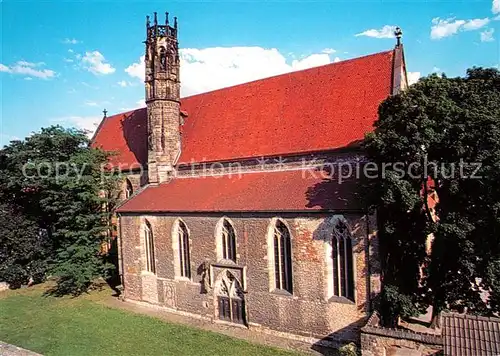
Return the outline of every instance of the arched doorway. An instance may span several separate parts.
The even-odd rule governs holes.
[[[220,274],[218,278],[214,289],[216,301],[216,314],[220,320],[239,324],[246,325],[246,313],[244,295],[240,283],[237,278],[235,278],[233,274],[227,270],[223,270]]]

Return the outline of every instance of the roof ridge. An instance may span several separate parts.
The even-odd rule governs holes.
[[[383,51],[348,59],[337,62],[333,62],[322,65],[312,67],[283,73],[270,76],[241,83],[228,86],[199,93],[187,96],[181,97],[180,100],[189,99],[211,93],[225,90],[249,84],[268,80],[274,78],[288,76],[292,74],[316,70],[314,69],[337,65],[335,66],[343,65],[347,63],[359,60],[378,55],[387,54],[393,52],[393,49],[389,50]],[[146,106],[142,107],[139,107],[107,116],[106,118],[103,118],[102,123],[106,119],[111,118],[118,115],[124,115],[142,109],[146,109]]]
[[[264,157],[280,157],[331,152],[348,152],[359,149],[359,143],[367,132],[371,132],[377,117],[377,110],[380,103],[391,95],[394,50],[391,50],[272,77],[183,98],[180,108],[189,115],[182,129],[182,149],[178,163],[186,165],[214,162],[231,162]],[[120,154],[109,161],[123,170],[133,165],[141,164],[146,167],[148,158],[147,143],[148,137],[146,108],[139,108],[113,115],[103,120],[91,144],[108,151],[116,151]]]
[[[465,313],[447,312],[443,312],[443,317],[448,317],[448,318],[452,317],[465,319],[476,320],[487,321],[496,322],[500,322],[500,318],[492,316],[493,317],[487,316],[476,315]]]
[[[180,100],[193,98],[198,96],[225,90],[232,88],[243,86],[248,84],[253,83],[264,81],[275,78],[282,77],[293,74],[316,70],[319,68],[330,66],[337,66],[344,65],[347,63],[363,59],[374,56],[391,53],[394,51],[393,49],[389,50],[383,51],[361,56],[339,61],[340,62],[333,62],[322,65],[312,67],[283,73],[274,75],[267,77],[253,80],[229,86],[208,91],[188,96],[183,97],[182,96]]]

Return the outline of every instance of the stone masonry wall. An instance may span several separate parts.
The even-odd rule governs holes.
[[[366,334],[362,332],[361,336],[362,352],[362,356],[425,356],[438,355],[442,349],[442,345],[432,344],[428,344],[414,340],[407,339],[403,337],[399,338],[388,336]]]
[[[176,101],[164,100],[155,100],[147,103],[148,117],[150,134],[148,146],[148,158],[149,182],[154,183],[166,181],[173,173],[174,165],[177,158],[180,152],[180,103]],[[169,83],[159,82],[163,86]]]
[[[369,319],[366,326],[361,329],[361,346],[362,356],[424,356],[439,355],[443,348],[441,335],[431,334],[402,329],[392,329],[384,328],[379,326],[379,319],[377,313],[374,313]]]
[[[368,241],[368,232],[373,230],[366,215],[360,214],[344,215],[352,230],[355,274],[355,302],[328,295],[328,279],[326,246],[332,235],[333,215],[314,214],[294,215],[281,214],[281,218],[290,229],[292,243],[293,265],[293,296],[270,291],[272,277],[268,264],[268,229],[274,216],[269,214],[227,214],[235,229],[237,245],[237,265],[227,267],[241,272],[244,276],[246,287],[245,299],[247,320],[250,327],[263,327],[299,335],[342,340],[359,340],[359,329],[365,322],[370,308],[369,297],[378,275],[369,276],[370,252],[377,236],[372,234]],[[217,312],[213,284],[206,292],[202,279],[203,262],[217,263],[215,230],[222,215],[208,214],[203,216],[197,215],[186,215],[180,217],[189,230],[192,279],[187,280],[175,275],[175,262],[177,257],[174,253],[172,238],[172,228],[178,216],[160,215],[122,215],[120,221],[124,291],[126,299],[149,302],[180,311],[197,314],[217,322]],[[142,227],[146,218],[153,229],[156,265],[156,274],[144,271],[144,252]],[[214,280],[224,267],[216,267],[214,271]]]

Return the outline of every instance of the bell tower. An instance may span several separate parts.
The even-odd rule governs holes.
[[[174,172],[174,167],[179,156],[181,144],[180,139],[180,88],[179,71],[180,67],[177,36],[178,30],[177,20],[176,16],[172,27],[169,23],[169,14],[166,12],[165,24],[158,24],[157,14],[155,11],[152,25],[148,15],[146,22],[147,37],[145,43],[145,99],[147,108],[148,128],[148,173],[149,183],[160,183],[168,180]]]

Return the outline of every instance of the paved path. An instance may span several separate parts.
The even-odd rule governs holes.
[[[140,305],[135,303],[120,300],[115,297],[110,297],[101,302],[110,307],[122,309],[137,313],[144,314],[170,322],[174,323],[187,325],[209,331],[215,332],[254,343],[268,346],[272,346],[315,355],[338,355],[338,353],[333,349],[314,346],[313,350],[310,343],[290,339],[266,333],[254,328],[249,329],[245,328],[213,323],[209,321],[192,317],[180,315],[155,306]]]
[[[0,356],[43,356],[39,354],[16,346],[4,343],[0,341]]]

